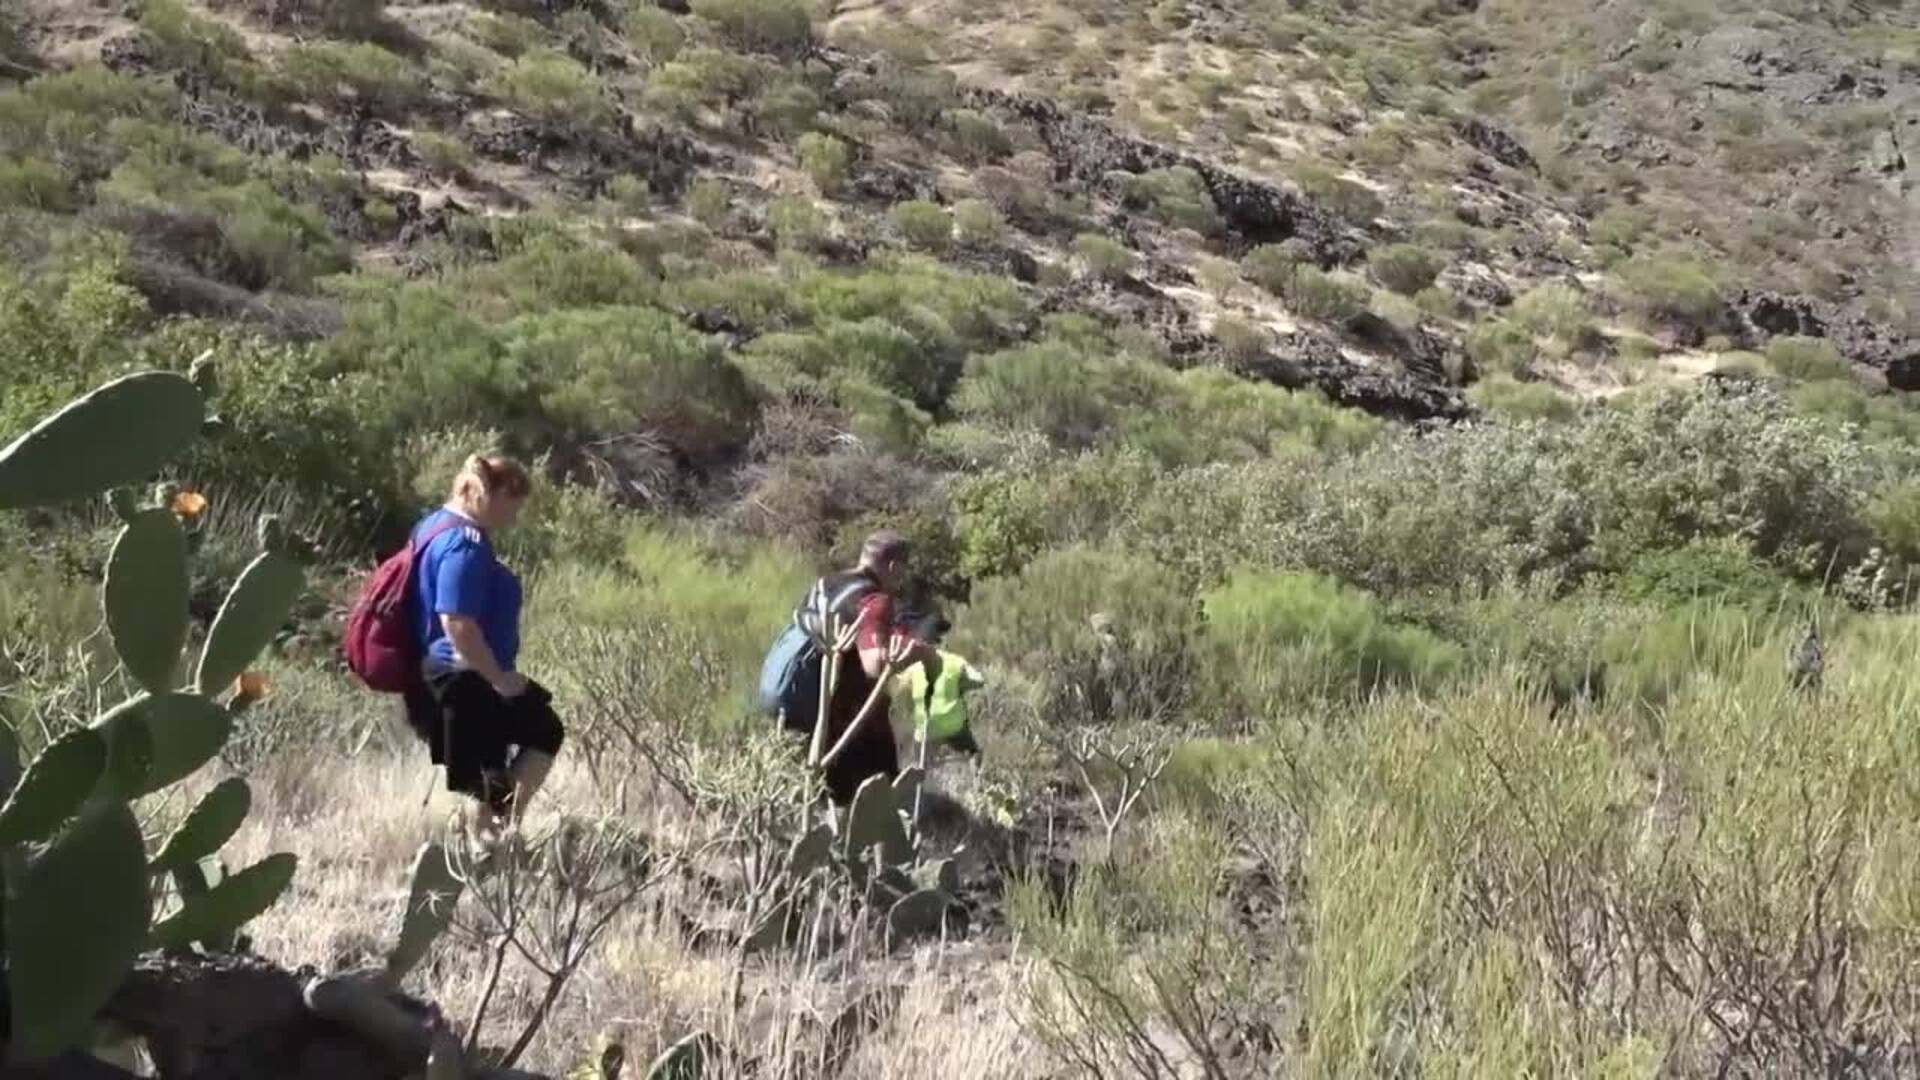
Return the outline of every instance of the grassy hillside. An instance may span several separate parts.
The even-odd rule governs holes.
[[[556,1076],[618,1042],[640,1061],[697,1029],[724,1045],[725,1075],[806,1076],[1909,1075],[1918,1062],[1920,739],[1910,717],[1911,574],[1920,557],[1920,316],[1913,158],[1920,136],[1920,14],[1909,4],[1374,2],[951,4],[941,0],[448,3],[26,0],[0,18],[0,431],[10,435],[115,372],[220,359],[222,432],[160,478],[203,492],[192,607],[203,629],[272,510],[317,541],[321,566],[268,663],[271,688],[200,782],[245,774],[257,803],[238,853],[299,852],[294,891],[250,929],[275,962],[349,968],[372,956],[403,902],[407,857],[455,805],[428,785],[424,756],[332,655],[356,573],[435,501],[466,452],[495,446],[539,462],[541,491],[507,554],[531,580],[527,668],[556,689],[571,737],[537,832],[557,861],[523,881],[524,950],[504,951],[484,895],[409,987]],[[917,541],[916,599],[943,607],[991,683],[974,704],[984,761],[937,760],[920,874],[952,856],[965,916],[936,941],[888,942],[883,908],[843,888],[808,908],[804,941],[758,952],[741,944],[776,902],[807,783],[746,706],[763,649],[809,580],[882,522]],[[127,682],[96,630],[109,512],[79,505],[0,519],[0,712],[33,752]],[[602,860],[603,934],[565,934],[579,836],[653,856]],[[1791,686],[1788,658],[1816,626],[1830,662],[1818,688]]]

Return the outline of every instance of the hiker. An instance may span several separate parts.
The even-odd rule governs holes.
[[[874,693],[892,658],[899,668],[937,657],[932,647],[897,633],[894,617],[894,595],[907,581],[910,547],[904,536],[892,530],[880,530],[866,539],[856,568],[818,580],[796,614],[796,623],[802,622],[810,609],[828,609],[841,624],[855,627],[853,642],[842,656],[833,694],[829,702],[824,747],[831,750],[872,698],[872,708],[844,751],[825,770],[829,797],[837,806],[850,804],[861,783],[876,774],[893,779],[900,770],[885,687]],[[802,667],[781,696],[780,719],[786,729],[811,741],[816,726],[820,684],[832,657],[816,656]]]
[[[489,847],[523,820],[527,805],[544,780],[563,742],[564,730],[551,705],[551,694],[516,670],[523,594],[519,579],[496,558],[489,536],[516,523],[532,487],[523,465],[502,455],[469,456],[454,482],[450,500],[418,523],[409,542],[417,546],[413,585],[416,591],[415,627],[423,661],[424,684],[407,695],[408,720],[429,746],[433,763],[446,766],[447,788],[473,797],[475,837]],[[509,746],[518,750],[509,762]]]
[[[966,754],[978,756],[981,751],[970,729],[966,699],[966,694],[985,685],[984,677],[963,658],[943,648],[945,637],[951,628],[949,620],[936,614],[923,617],[914,624],[913,636],[935,649],[933,658],[913,666],[909,671],[909,686],[914,707],[916,737],[925,745],[945,745]]]

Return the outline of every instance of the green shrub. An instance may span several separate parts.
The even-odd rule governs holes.
[[[986,200],[968,199],[957,202],[952,209],[954,227],[958,239],[962,244],[981,247],[991,247],[1004,243],[1007,236],[1007,224],[999,210]]]
[[[997,161],[1011,154],[1013,149],[1011,141],[991,119],[972,109],[951,109],[941,115],[942,142],[953,156],[967,163],[977,165]]]
[[[49,162],[76,180],[90,180],[106,174],[126,151],[123,140],[103,137],[117,121],[160,118],[176,104],[178,95],[162,80],[122,75],[94,65],[34,78],[21,86],[0,91],[0,160],[20,160],[30,157]]]
[[[1850,379],[1853,367],[1831,343],[1823,339],[1800,337],[1781,337],[1768,342],[1765,352],[1766,365],[1785,379],[1802,382]]]
[[[812,199],[804,196],[788,196],[773,200],[768,206],[767,215],[768,226],[780,246],[806,250],[816,247],[827,234],[829,227],[827,216],[815,205]]]
[[[494,11],[469,20],[467,27],[482,46],[509,59],[517,59],[544,42],[547,36],[543,27],[532,19],[510,12]]]
[[[1755,557],[1748,542],[1736,535],[1695,539],[1675,549],[1642,553],[1608,582],[1609,591],[1624,598],[1668,611],[1701,602],[1739,607],[1755,613],[1770,613],[1804,588]]]
[[[44,211],[67,211],[74,207],[76,193],[72,179],[50,162],[31,157],[0,159],[0,206],[11,208],[20,207]]]
[[[726,183],[716,178],[697,179],[688,190],[686,198],[687,209],[694,219],[709,228],[717,231],[725,227],[732,217],[732,195]]]
[[[622,18],[622,29],[633,50],[652,66],[657,66],[674,60],[686,42],[686,33],[672,14],[649,2],[629,3]]]
[[[812,17],[808,6],[798,0],[692,0],[691,9],[695,15],[714,24],[731,43],[745,52],[761,52],[785,56],[800,56],[810,47],[812,38]]]
[[[791,78],[777,78],[769,81],[755,92],[742,108],[751,132],[778,138],[785,138],[801,131],[813,123],[822,106],[821,96],[803,81]]]
[[[1270,716],[1275,706],[1329,698],[1364,698],[1394,686],[1434,686],[1461,663],[1461,650],[1424,629],[1391,624],[1376,597],[1326,578],[1306,573],[1241,572],[1202,596],[1209,654],[1224,702],[1252,717]]]
[[[1213,333],[1229,361],[1236,363],[1244,363],[1255,360],[1264,355],[1271,346],[1271,336],[1265,327],[1245,319],[1232,316],[1220,316],[1213,325]]]
[[[1371,291],[1363,281],[1342,271],[1326,272],[1308,264],[1296,267],[1285,296],[1290,308],[1302,316],[1334,324],[1343,324],[1367,310],[1371,299]]]
[[[242,95],[251,95],[262,89],[264,71],[254,60],[244,38],[229,26],[194,13],[175,0],[146,0],[140,11],[140,25],[154,45],[156,61],[164,66],[178,68]]]
[[[1329,167],[1316,163],[1307,163],[1296,169],[1294,176],[1309,197],[1323,203],[1333,212],[1363,225],[1372,222],[1384,212],[1385,207],[1379,196],[1365,186],[1340,175]]]
[[[473,166],[474,156],[470,147],[456,136],[423,130],[413,137],[412,144],[414,150],[428,170],[436,175],[456,179],[465,177]]]
[[[564,53],[551,49],[540,48],[529,51],[513,61],[498,74],[491,87],[492,92],[512,107],[540,123],[556,130],[584,131],[605,124],[612,115],[613,107],[605,84],[588,69]]]
[[[944,207],[926,200],[915,199],[895,204],[888,212],[888,223],[908,245],[917,249],[936,253],[945,251],[951,242],[953,231],[952,217]]]
[[[276,56],[281,72],[301,98],[325,102],[343,108],[357,103],[386,114],[402,113],[422,101],[427,89],[415,64],[375,44],[323,42],[290,46]]]
[[[1115,281],[1132,274],[1136,260],[1134,253],[1118,241],[1095,233],[1082,233],[1074,238],[1072,250],[1090,276],[1100,280]]]
[[[1301,245],[1290,243],[1264,244],[1252,249],[1241,261],[1241,272],[1249,279],[1273,295],[1284,297],[1292,284],[1295,270],[1311,259]]]
[[[1129,200],[1150,210],[1156,217],[1177,228],[1191,228],[1204,234],[1216,231],[1221,226],[1218,212],[1203,178],[1197,171],[1185,166],[1154,170],[1129,178],[1125,193]]]
[[[1227,260],[1209,256],[1201,259],[1194,271],[1195,282],[1218,301],[1225,302],[1240,284],[1241,278],[1234,264]]]
[[[1481,372],[1499,375],[1512,376],[1528,373],[1540,352],[1528,330],[1504,318],[1489,316],[1476,323],[1470,331],[1465,343],[1466,352]]]
[[[800,137],[797,147],[801,166],[822,193],[831,194],[839,190],[846,180],[850,156],[846,144],[832,135],[810,131]]]
[[[609,308],[528,315],[504,328],[505,363],[533,379],[540,388],[538,401],[552,423],[577,438],[645,430],[657,434],[694,458],[707,458],[744,445],[755,411],[744,377],[716,342],[694,333],[666,312],[641,308]]]
[[[1724,304],[1720,285],[1714,272],[1703,264],[1682,258],[1658,256],[1634,258],[1614,270],[1614,283],[1629,309],[1652,323],[1672,325],[1708,333],[1724,315]]]
[[[1577,402],[1546,383],[1518,381],[1506,374],[1498,374],[1475,383],[1468,391],[1469,400],[1482,409],[1518,420],[1547,420],[1556,421],[1570,419],[1577,411]]]
[[[954,618],[956,649],[1020,672],[1040,685],[1041,722],[1052,726],[1175,720],[1187,702],[1192,671],[1191,652],[1198,629],[1196,605],[1178,577],[1152,562],[1130,554],[1078,547],[1044,553],[1014,576],[975,583],[971,604]]]
[[[973,361],[955,394],[954,407],[959,415],[1017,430],[1036,430],[1058,445],[1083,448],[1094,445],[1108,429],[1115,409],[1127,399],[1126,375],[1140,370],[1125,356],[1104,362],[1073,346],[1050,341],[986,355]]]
[[[1403,295],[1412,296],[1432,285],[1445,265],[1441,259],[1417,245],[1398,243],[1383,246],[1368,253],[1368,268],[1379,282],[1387,288]]]

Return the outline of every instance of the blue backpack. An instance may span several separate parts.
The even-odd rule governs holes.
[[[817,712],[821,659],[831,646],[826,634],[833,614],[843,614],[878,586],[863,574],[838,583],[838,587],[829,595],[829,578],[819,578],[772,643],[766,655],[758,684],[757,705],[766,714],[779,717],[787,727],[810,732]]]

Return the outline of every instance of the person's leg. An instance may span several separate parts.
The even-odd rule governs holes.
[[[513,703],[509,740],[519,748],[509,770],[511,786],[511,824],[517,827],[524,819],[531,801],[547,779],[564,739],[564,728],[551,706],[549,693],[536,684],[530,684],[527,694]]]

